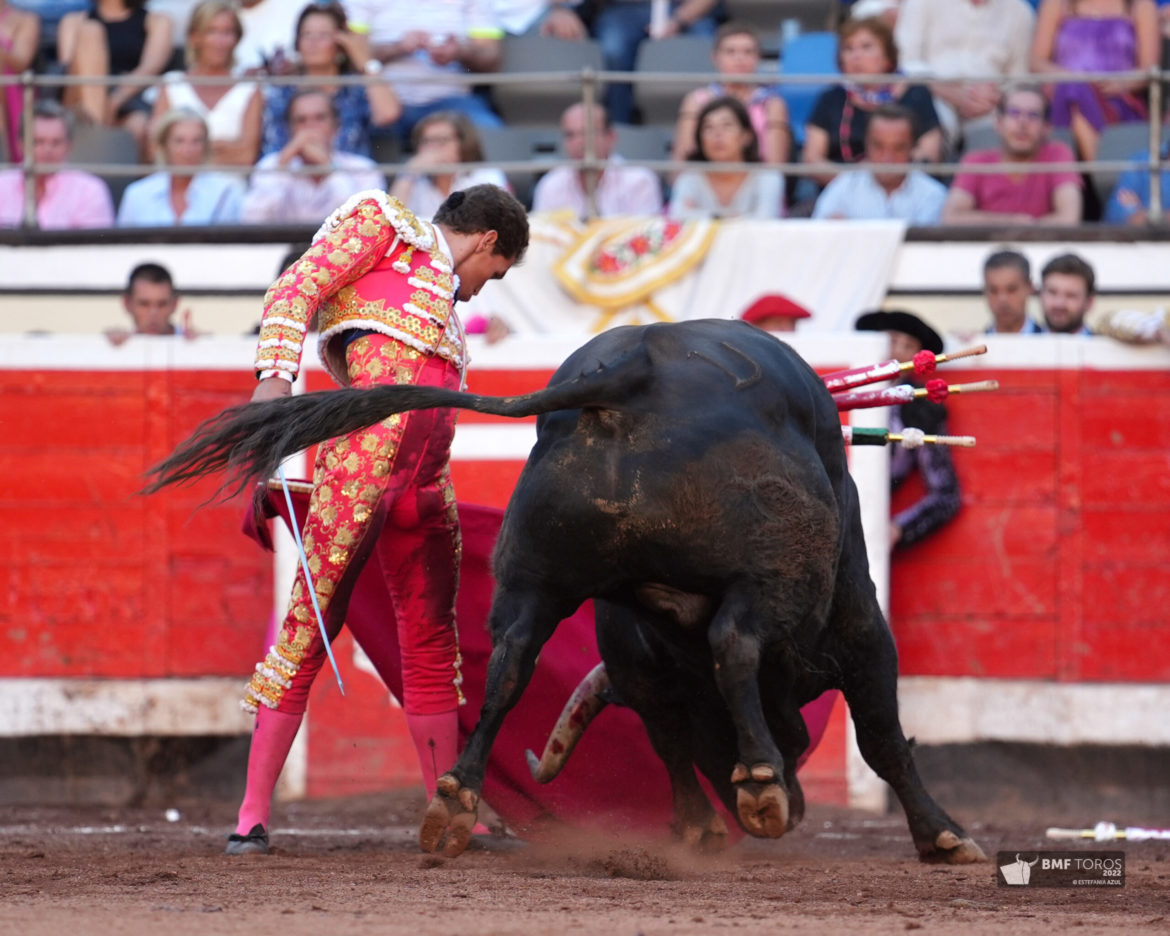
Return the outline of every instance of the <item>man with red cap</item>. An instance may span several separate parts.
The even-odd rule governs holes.
[[[798,320],[811,318],[811,314],[808,310],[782,294],[767,294],[757,299],[741,315],[742,320],[770,332],[795,332]]]

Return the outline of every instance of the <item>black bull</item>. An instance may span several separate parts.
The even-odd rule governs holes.
[[[497,586],[489,619],[493,646],[480,720],[455,766],[442,777],[419,834],[424,848],[458,855],[469,842],[490,749],[506,715],[528,685],[539,652],[558,624],[589,597],[596,601],[598,646],[618,699],[638,712],[672,782],[676,832],[695,846],[717,847],[727,832],[697,781],[696,766],[749,834],[777,837],[801,818],[804,803],[794,768],[809,739],[798,708],[830,688],[841,688],[849,705],[861,754],[903,804],[915,844],[922,858],[961,862],[983,859],[982,851],[924,790],[897,717],[896,651],[869,576],[855,486],[848,472],[838,412],[821,379],[790,347],[745,323],[709,320],[609,330],[569,356],[545,389],[522,397],[496,398],[431,388],[403,387],[334,391],[236,407],[206,424],[161,465],[149,490],[227,467],[241,484],[269,474],[288,454],[401,412],[444,405],[505,416],[539,415],[536,442],[506,511],[494,558]]]

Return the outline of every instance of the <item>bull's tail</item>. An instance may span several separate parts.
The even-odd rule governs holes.
[[[423,409],[449,407],[508,417],[523,417],[568,409],[618,406],[647,376],[649,369],[630,356],[618,363],[526,395],[510,397],[491,397],[440,388],[409,385],[319,392],[235,406],[204,422],[170,456],[147,471],[151,479],[142,491],[149,494],[169,485],[187,483],[212,473],[224,471],[229,475],[218,492],[226,496],[237,493],[254,481],[270,478],[284,459],[313,445],[381,421],[394,414]]]

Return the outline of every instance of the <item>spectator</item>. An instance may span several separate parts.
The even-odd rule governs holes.
[[[812,217],[859,220],[876,219],[899,219],[913,225],[934,225],[939,222],[947,188],[918,169],[902,172],[875,173],[867,168],[841,173],[826,187],[816,202]],[[898,105],[881,105],[873,112],[867,125],[865,141],[865,163],[910,165],[914,141],[914,114]]]
[[[986,334],[1040,334],[1043,330],[1027,313],[1028,300],[1034,292],[1030,271],[1030,263],[1024,255],[1014,250],[1004,249],[992,253],[986,260],[983,268],[984,296],[992,316],[992,323],[986,330]]]
[[[38,50],[40,31],[40,21],[36,15],[13,7],[4,0],[0,0],[0,75],[20,74],[30,68]],[[23,101],[20,85],[0,85],[0,162],[19,162],[22,158],[21,134]]]
[[[192,168],[205,164],[211,151],[207,126],[201,115],[192,110],[179,108],[164,114],[155,127],[155,151],[163,169],[133,183],[126,188],[119,206],[117,221],[118,227],[233,224],[239,222],[244,186],[240,179],[223,173],[207,172],[193,174],[171,173],[166,167]]]
[[[384,188],[384,180],[373,161],[367,157],[334,149],[339,119],[333,97],[320,89],[308,89],[295,94],[288,109],[289,140],[280,151],[260,158],[245,197],[241,215],[244,222],[318,224],[352,195],[361,191]],[[294,173],[301,169],[309,169],[307,173]]]
[[[146,11],[144,0],[95,0],[86,12],[69,13],[61,21],[58,36],[58,59],[70,75],[95,78],[122,76],[137,78],[161,75],[173,54],[172,23],[166,15]],[[144,153],[151,107],[145,100],[146,85],[128,83],[114,86],[95,83],[65,88],[64,102],[93,123],[122,127],[132,134]]]
[[[1084,322],[1095,297],[1095,275],[1092,267],[1080,257],[1072,253],[1060,255],[1050,260],[1041,271],[1040,302],[1047,331],[1051,333],[1088,335],[1093,334]]]
[[[424,79],[450,74],[495,72],[501,63],[501,31],[493,18],[488,0],[448,0],[440,5],[416,0],[346,0],[345,6],[353,29],[367,38],[375,59],[385,64],[384,74],[392,81],[405,110],[393,129],[402,143],[408,140],[415,124],[429,113],[454,110],[466,114],[477,127],[499,127],[503,124],[487,103],[468,86]]]
[[[730,81],[716,82],[690,92],[683,100],[676,127],[671,158],[680,161],[685,159],[692,145],[696,117],[703,106],[715,98],[729,96],[737,98],[747,109],[760,144],[762,161],[769,163],[783,163],[788,161],[791,149],[791,138],[787,106],[774,88],[761,85]],[[730,77],[756,75],[761,58],[759,38],[754,27],[747,23],[729,22],[720,27],[716,34],[712,59],[717,71]]]
[[[415,125],[412,138],[415,153],[396,178],[390,192],[419,217],[431,218],[452,191],[462,190],[478,184],[493,184],[508,191],[507,177],[498,169],[484,168],[436,173],[428,170],[434,165],[479,162],[484,159],[479,137],[472,122],[462,113],[451,111],[430,113]]]
[[[1103,219],[1105,223],[1144,226],[1149,222],[1148,214],[1151,197],[1151,184],[1150,171],[1144,167],[1129,169],[1122,173],[1106,206]],[[1161,203],[1165,205],[1170,183],[1170,169],[1162,169],[1161,174]],[[1143,150],[1132,155],[1131,160],[1144,162],[1148,160],[1148,150]],[[1162,156],[1164,160],[1170,157],[1170,144],[1163,145]]]
[[[259,154],[262,125],[263,99],[257,84],[243,81],[233,85],[192,83],[189,78],[215,77],[222,78],[232,75],[234,50],[241,40],[243,29],[233,0],[203,0],[193,11],[188,21],[185,55],[187,72],[168,72],[155,97],[153,112],[155,122],[173,108],[183,108],[197,112],[206,122],[210,138],[211,162],[221,165],[253,165]]]
[[[768,294],[761,297],[751,304],[741,315],[742,320],[768,332],[795,333],[799,320],[811,318],[811,314],[807,309],[782,294]]]
[[[108,330],[104,333],[113,345],[120,345],[133,335],[183,335],[187,337],[195,337],[189,328],[190,310],[184,312],[184,328],[179,328],[173,321],[180,297],[174,287],[171,275],[166,268],[156,263],[141,263],[132,270],[122,299],[123,305],[133,324],[130,329],[118,328]]]
[[[717,23],[714,15],[718,0],[669,0],[669,17],[661,26],[651,23],[652,0],[598,0],[598,9],[593,22],[593,32],[601,46],[606,70],[634,72],[639,45],[647,38],[652,40],[682,34],[697,36],[714,36]],[[634,123],[635,112],[632,86],[627,83],[611,83],[606,86],[605,99],[607,111],[614,122],[621,124]]]
[[[896,79],[892,83],[879,85],[846,83],[829,88],[818,98],[806,128],[806,137],[801,159],[806,163],[852,163],[863,159],[866,127],[872,112],[882,104],[897,103],[914,113],[917,133],[913,154],[914,161],[937,162],[941,157],[942,137],[930,92],[923,86]],[[889,27],[882,19],[845,20],[839,32],[838,67],[847,78],[854,76],[873,76],[897,73],[899,65],[898,50]],[[836,173],[831,172],[813,177],[821,184],[827,184]]]
[[[343,152],[365,156],[371,155],[370,127],[388,127],[401,115],[402,107],[395,92],[380,76],[377,61],[369,57],[366,40],[347,29],[343,8],[336,2],[307,5],[298,16],[295,32],[295,49],[301,64],[293,73],[318,79],[315,85],[331,95],[334,109],[339,116],[334,148]],[[301,88],[291,85],[270,85],[266,90],[265,100],[263,152],[266,156],[279,152],[289,142],[288,127],[285,118],[290,102]],[[357,72],[372,76],[368,85],[337,85],[335,78]]]
[[[911,74],[928,73],[943,79],[964,79],[957,81],[936,81],[931,84],[936,110],[947,137],[957,144],[964,131],[976,125],[992,124],[1001,89],[989,76],[1011,77],[1029,71],[1029,53],[1034,20],[1033,9],[1023,0],[903,0],[895,35],[904,70]]]
[[[287,74],[293,70],[295,55],[293,48],[297,20],[301,11],[296,4],[287,0],[239,0],[237,11],[243,30],[243,35],[235,50],[236,67],[245,73]]]
[[[745,170],[711,171],[690,170],[680,174],[674,185],[668,213],[675,218],[732,218],[736,217],[779,218],[783,213],[784,180],[781,174],[773,170],[750,172]],[[724,97],[709,102],[700,112],[697,122],[691,159],[698,162],[760,163],[758,140],[746,109],[736,98]]]
[[[45,230],[55,230],[112,227],[114,218],[114,209],[109,189],[103,180],[89,173],[64,169],[45,170],[46,166],[56,166],[68,160],[72,143],[73,116],[56,102],[43,100],[35,105],[31,118],[33,122],[33,159],[37,166],[34,184],[37,226]],[[20,227],[23,222],[25,194],[24,172],[20,169],[0,170],[0,227]]]
[[[1039,8],[1031,53],[1031,70],[1038,74],[1057,76],[1079,72],[1111,72],[1148,69],[1159,64],[1161,47],[1155,0],[1043,0]],[[1058,84],[1051,93],[1052,120],[1056,127],[1069,127],[1082,159],[1095,160],[1100,133],[1107,124],[1147,120],[1148,109],[1142,96],[1147,84],[1140,80],[1134,82],[1118,81]]]
[[[1081,220],[1083,180],[1077,172],[1067,170],[1012,175],[1008,173],[983,174],[960,172],[955,176],[943,212],[944,224],[984,224],[991,223],[1076,225]],[[1039,164],[1072,162],[1076,159],[1066,144],[1048,140],[1050,129],[1048,104],[1041,89],[1036,86],[1019,86],[1004,93],[998,106],[996,129],[1001,142],[1001,149],[978,151],[964,155],[962,165],[981,165],[1015,162]]]
[[[923,445],[911,450],[899,445],[891,447],[891,486],[896,491],[916,469],[926,490],[923,497],[893,516],[890,525],[890,548],[904,548],[914,544],[943,527],[956,516],[961,507],[961,490],[949,448],[944,445]],[[856,324],[857,330],[886,331],[890,338],[890,356],[901,362],[911,362],[916,353],[925,349],[937,354],[943,351],[942,338],[926,322],[911,313],[903,311],[878,311],[861,315]],[[948,435],[946,407],[924,398],[891,408],[890,430],[899,433],[908,428],[917,428],[928,434]]]
[[[512,36],[529,35],[541,35],[569,41],[588,39],[588,30],[577,11],[583,0],[492,0],[491,5],[495,21],[504,32]]]
[[[614,152],[616,137],[604,107],[598,104],[594,106],[594,151],[597,158],[608,163],[600,174],[564,166],[553,169],[537,182],[533,197],[533,212],[571,210],[579,219],[589,215],[588,190],[593,185],[597,214],[601,217],[660,214],[663,205],[661,187],[658,176],[649,169],[623,165],[622,157]],[[584,159],[586,118],[584,104],[575,104],[567,108],[561,119],[564,154],[571,159]]]

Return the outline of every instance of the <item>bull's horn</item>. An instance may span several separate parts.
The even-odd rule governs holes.
[[[609,702],[604,693],[611,687],[604,663],[600,663],[585,676],[568,700],[546,743],[542,756],[538,759],[532,750],[525,751],[533,778],[538,782],[546,783],[555,778],[567,762],[573,750],[591,721]]]

